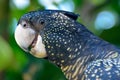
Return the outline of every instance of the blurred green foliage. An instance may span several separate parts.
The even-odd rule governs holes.
[[[28,53],[26,53],[19,48],[14,39],[14,33],[15,27],[17,24],[18,19],[24,14],[30,11],[35,10],[41,9],[45,9],[45,6],[41,4],[38,3],[38,0],[30,0],[30,3],[30,4],[22,9],[18,8],[15,4],[14,1],[16,0],[0,0],[0,42],[0,80],[42,80],[65,80],[65,78],[63,74],[59,68],[52,64],[48,61],[43,59],[38,59],[32,56]],[[57,3],[56,0],[47,0],[49,1],[47,2],[52,1],[55,6],[59,6],[59,3],[63,3],[71,1],[74,3],[74,12],[80,14],[80,18],[77,20],[88,27],[87,28],[97,35],[113,44],[117,45],[115,46],[120,46],[120,34],[119,36],[120,30],[120,0],[61,0],[62,2]],[[98,14],[103,11],[109,11],[114,12],[117,16],[115,25],[111,28],[110,29],[106,29],[96,30],[95,25],[95,21]],[[103,23],[101,20],[101,24]]]

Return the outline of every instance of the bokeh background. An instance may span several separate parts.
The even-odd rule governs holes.
[[[120,47],[120,0],[0,0],[0,80],[65,80],[65,78],[63,75],[63,74],[60,69],[46,60],[42,59],[38,59],[32,56],[28,53],[26,53],[19,48],[14,39],[14,31],[16,27],[17,23],[17,22],[22,15],[30,11],[42,9],[53,9],[64,10],[74,12],[81,15],[80,16],[78,20],[78,21],[86,26],[91,31],[96,35],[109,42],[119,47]]]

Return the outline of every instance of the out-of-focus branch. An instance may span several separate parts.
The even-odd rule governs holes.
[[[9,22],[10,9],[9,6],[9,0],[0,0],[0,7],[1,5],[0,10],[1,10],[0,13],[0,33],[2,36],[3,37],[7,40],[8,40],[8,35],[9,37],[8,33],[7,28],[8,30]]]
[[[4,71],[0,71],[0,80],[4,80]]]

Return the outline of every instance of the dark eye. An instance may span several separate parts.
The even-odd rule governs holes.
[[[25,23],[24,22],[23,27],[26,27],[28,25]]]
[[[42,21],[39,23],[43,25],[44,23],[44,21]]]
[[[23,23],[22,21],[22,24],[23,28],[27,28],[28,27],[28,23],[24,21]]]

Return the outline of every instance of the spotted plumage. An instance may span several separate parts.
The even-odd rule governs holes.
[[[78,17],[78,15],[73,13],[64,11],[56,10],[38,10],[40,11],[36,11],[30,12],[22,16],[19,21],[18,24],[19,25],[15,33],[15,38],[19,46],[24,49],[24,50],[29,52],[35,56],[41,58],[48,57],[49,60],[54,63],[61,68],[65,75],[68,80],[116,80],[120,79],[120,49],[99,38],[92,33],[83,26],[83,25],[76,21]],[[22,28],[26,30],[27,28],[28,32],[30,32],[28,36],[23,36],[20,34],[25,32],[18,32],[21,26]],[[31,43],[25,45],[24,40],[29,37],[31,37],[31,40],[27,40]],[[19,40],[18,36],[23,39]],[[35,34],[33,35],[35,36],[29,36],[31,34]],[[35,35],[38,35],[37,38],[38,38],[36,41],[36,36]],[[30,51],[34,49],[34,52]],[[34,33],[31,33],[31,29],[32,31]],[[30,47],[30,49],[27,48]]]

